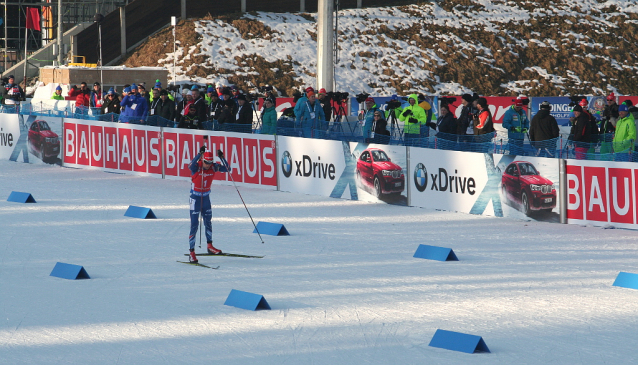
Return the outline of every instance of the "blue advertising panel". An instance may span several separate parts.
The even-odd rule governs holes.
[[[572,114],[572,107],[568,105],[572,102],[569,97],[533,97],[530,103],[531,107],[532,119],[540,109],[540,104],[545,101],[547,101],[552,105],[551,115],[558,121],[558,125],[569,126],[569,119]]]

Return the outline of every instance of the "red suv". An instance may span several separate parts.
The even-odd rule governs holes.
[[[557,193],[552,181],[541,176],[534,166],[531,162],[521,161],[515,161],[509,164],[502,176],[502,192],[504,197],[513,202],[521,205],[522,212],[529,216],[532,211],[537,211],[541,210],[550,212],[556,207],[557,199]]]
[[[58,156],[60,152],[60,144],[59,137],[56,133],[52,131],[47,122],[42,120],[35,120],[30,126],[28,134],[28,139],[31,152],[35,155],[39,155],[42,161],[51,160],[55,160]]]
[[[358,184],[367,186],[373,188],[377,198],[381,198],[383,194],[400,193],[405,189],[405,178],[404,173],[401,167],[391,161],[387,155],[383,150],[376,148],[369,148],[362,152],[357,162],[356,175]]]

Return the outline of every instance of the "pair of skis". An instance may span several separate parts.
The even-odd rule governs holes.
[[[202,253],[200,254],[196,254],[196,256],[225,256],[229,257],[250,258],[262,258],[265,256],[247,255],[240,254],[226,253],[215,254],[207,253]],[[218,266],[214,267],[202,264],[198,262],[198,263],[183,261],[177,261],[177,262],[186,264],[190,264],[190,265],[213,269],[219,269],[220,266]],[[184,254],[185,256],[189,256],[189,254]]]

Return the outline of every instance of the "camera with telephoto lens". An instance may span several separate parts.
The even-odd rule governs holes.
[[[402,104],[400,101],[396,100],[390,100],[386,102],[386,110],[400,108]]]
[[[361,93],[356,95],[356,101],[359,103],[363,103],[368,98],[370,94],[368,94],[363,92]]]
[[[441,106],[446,106],[452,104],[457,101],[457,98],[455,97],[442,97],[440,98]]]
[[[265,86],[262,86],[258,87],[259,92],[260,92],[264,94],[267,92],[271,92],[273,91],[273,87],[269,85]]]
[[[349,95],[349,93],[345,92],[330,92],[326,93],[327,98],[334,101],[340,101],[344,102],[348,99]]]
[[[570,103],[567,105],[570,107],[574,107],[580,104],[578,103],[585,97],[579,96],[570,96]]]

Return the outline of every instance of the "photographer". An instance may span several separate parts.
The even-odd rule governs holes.
[[[386,103],[385,119],[387,120],[391,120],[390,112],[394,112],[394,116],[395,120],[398,120],[403,110],[401,103],[398,99],[398,96],[395,94],[391,96],[391,100]]]
[[[365,108],[366,112],[364,116],[363,137],[369,139],[371,131],[373,127],[374,119],[375,112],[380,111],[375,102],[374,98],[368,96],[365,100]]]
[[[619,117],[619,107],[616,102],[616,98],[613,92],[606,98],[607,104],[603,111],[603,117],[601,121],[600,132],[601,134],[610,133],[614,133]]]
[[[419,138],[421,133],[421,126],[427,124],[427,116],[425,110],[417,104],[418,98],[418,94],[412,94],[408,96],[409,106],[405,107],[399,119],[404,122],[404,130],[405,144],[408,145],[410,140],[415,138]]]
[[[478,109],[475,108],[473,104],[473,99],[472,95],[468,94],[463,94],[461,98],[462,107],[461,112],[457,121],[457,128],[456,133],[461,136],[474,134],[473,129],[473,121],[474,115],[478,114]]]
[[[327,93],[325,88],[321,88],[317,94],[317,98],[323,109],[326,121],[330,121],[331,119],[332,113],[332,109],[331,98],[327,97]]]
[[[272,102],[273,106],[276,106],[276,97],[273,90],[273,87],[269,85],[263,86],[265,87],[260,88],[260,91],[264,93],[264,100],[268,99],[269,100]]]
[[[523,149],[524,138],[529,129],[529,121],[526,113],[523,109],[524,105],[528,104],[528,98],[524,99],[520,97],[514,100],[514,104],[505,112],[502,124],[503,128],[507,129],[510,149],[510,154],[522,155]]]

